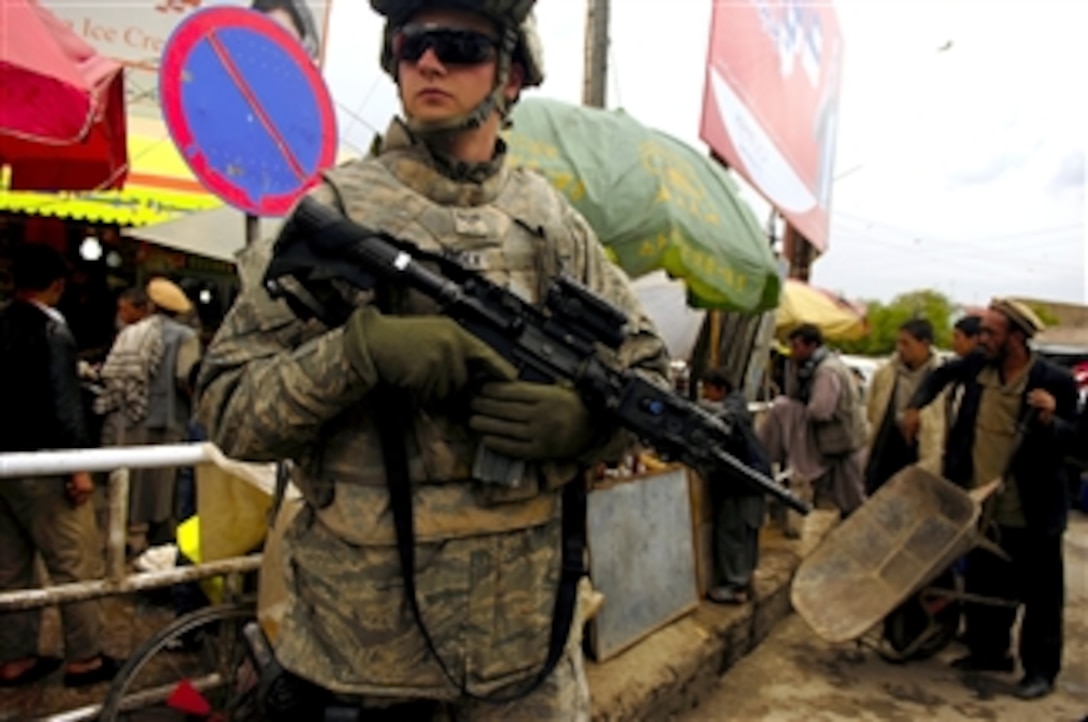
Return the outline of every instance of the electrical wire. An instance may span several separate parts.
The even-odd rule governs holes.
[[[920,262],[940,263],[943,267],[978,272],[1002,272],[1020,274],[1030,274],[1041,273],[1058,274],[1070,272],[1072,266],[1067,262],[1047,257],[1042,259],[996,259],[935,252],[927,249],[907,248],[891,245],[881,245],[879,250],[882,255],[859,258],[856,253],[846,260],[841,256],[835,265],[856,270],[861,270],[874,266]]]
[[[958,241],[909,231],[885,224],[870,223],[864,220],[868,227],[864,229],[845,228],[840,225],[834,229],[831,237],[832,243],[838,238],[853,236],[871,245],[876,244],[901,250],[931,254],[936,253],[943,257],[956,256],[956,249],[974,254],[972,261],[999,263],[1016,262],[1065,268],[1065,264],[1053,263],[1041,260],[1038,255],[1024,256],[1008,252],[1019,250],[1002,245],[994,245],[997,240],[1016,241],[1033,240],[1031,251],[1076,241],[1071,232],[1084,230],[1078,225],[1073,225],[1043,229],[1035,231],[976,238],[970,241]],[[905,238],[891,240],[880,237],[881,231],[872,231],[872,225],[880,225]],[[1056,233],[1070,234],[1063,238],[1039,238],[1039,236],[1052,235]],[[911,245],[896,244],[894,240],[903,240]],[[937,248],[930,247],[933,243],[940,244]],[[925,242],[926,248],[920,247]]]
[[[619,108],[623,108],[622,94],[618,60],[618,55],[615,53],[613,44],[609,42],[607,51],[609,62],[609,67],[613,69],[610,75],[612,76],[616,97],[615,107]]]
[[[1009,278],[1022,278],[1026,275],[1052,274],[1073,271],[1069,263],[1052,262],[1035,259],[1011,259],[974,256],[969,258],[957,253],[941,253],[939,249],[935,250],[904,246],[877,239],[858,236],[857,240],[869,249],[878,246],[882,255],[857,258],[857,254],[865,251],[856,251],[849,256],[838,256],[835,266],[846,272],[871,272],[874,268],[880,271],[885,269],[902,277],[903,271],[901,264],[904,255],[914,261],[939,263],[941,271],[972,271],[988,275],[999,275]]]
[[[366,105],[369,101],[381,81],[381,76],[376,76],[355,110],[351,110],[345,104],[335,101],[337,107],[345,112],[351,120],[347,128],[342,131],[341,137],[345,137],[353,128],[353,123],[360,122],[376,134],[380,132],[368,122],[362,118],[361,114]]]
[[[997,240],[1013,240],[1059,232],[1065,232],[1077,230],[1085,231],[1085,224],[1070,224],[1066,225],[1004,234],[975,237],[971,239],[950,242],[959,245],[968,245],[974,242],[991,242]],[[844,219],[851,222],[864,223],[870,226],[877,226],[916,237],[931,236],[932,234],[860,216],[846,212],[837,211],[832,214],[832,221]]]
[[[1000,255],[978,255],[956,249],[949,249],[919,244],[905,245],[861,235],[846,238],[850,242],[866,247],[878,246],[885,251],[898,251],[902,255],[908,255],[917,260],[923,260],[962,263],[970,267],[975,267],[981,264],[987,267],[1017,265],[1026,267],[1030,270],[1037,268],[1044,269],[1065,270],[1069,269],[1069,262],[1051,258],[1048,254],[1033,257]],[[858,265],[864,265],[865,260],[875,263],[888,262],[888,257],[867,259],[858,259]],[[852,252],[852,256],[859,252],[856,246]],[[840,243],[844,238],[840,233],[838,239]]]
[[[917,254],[924,254],[928,258],[933,256],[961,258],[967,252],[977,253],[978,251],[993,250],[968,247],[962,250],[953,244],[939,239],[917,239],[905,243],[890,239],[882,238],[869,233],[841,229],[837,234],[832,236],[832,243],[837,238],[859,241],[869,246],[877,245],[888,249],[905,251]],[[1063,268],[1067,264],[1057,264],[1043,261],[1037,256],[1030,257],[1000,253],[1000,255],[972,255],[970,259],[972,263],[976,262],[1005,264],[1012,260],[1027,263],[1039,263],[1043,265],[1056,265]],[[931,244],[939,244],[936,248]]]

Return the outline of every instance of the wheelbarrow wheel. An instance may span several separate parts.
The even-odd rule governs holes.
[[[924,591],[911,597],[891,613],[884,621],[883,637],[887,647],[878,650],[886,661],[901,663],[906,661],[927,659],[938,653],[954,640],[958,632],[961,615],[961,604],[945,595],[934,595]],[[956,589],[956,577],[951,573],[946,573],[934,583],[933,588],[951,590]]]

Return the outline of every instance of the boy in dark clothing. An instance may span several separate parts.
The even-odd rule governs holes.
[[[714,553],[716,584],[708,593],[708,598],[713,602],[737,604],[747,602],[751,596],[752,576],[758,561],[758,536],[765,514],[765,498],[763,494],[729,472],[718,472],[708,477],[711,502],[714,510]],[[732,431],[725,450],[747,465],[768,476],[772,474],[766,453],[755,435],[752,418],[743,395],[735,389],[725,373],[720,370],[710,370],[702,377],[703,406],[720,417]]]

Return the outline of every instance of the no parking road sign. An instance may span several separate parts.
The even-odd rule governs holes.
[[[197,178],[212,192],[229,204],[253,215],[285,215],[300,195],[319,181],[319,173],[334,163],[337,136],[335,117],[329,93],[318,70],[300,43],[276,22],[260,12],[231,7],[215,7],[196,12],[175,29],[164,51],[159,78],[163,113],[175,144]]]

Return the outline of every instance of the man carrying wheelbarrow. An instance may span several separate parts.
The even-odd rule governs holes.
[[[966,575],[968,594],[1019,601],[1025,606],[1018,651],[1024,674],[1015,691],[1021,699],[1036,699],[1051,692],[1061,663],[1064,586],[1062,543],[1069,505],[1064,457],[1074,442],[1077,394],[1071,374],[1034,356],[1028,342],[1044,325],[1026,305],[1010,299],[993,300],[980,325],[980,343],[985,352],[954,360],[930,373],[910,400],[901,422],[904,433],[910,438],[918,432],[918,410],[933,402],[944,387],[956,381],[965,389],[958,414],[950,430],[944,460],[945,477],[971,489],[1002,477],[1003,483],[983,514],[985,530],[1011,558],[1008,562],[981,548],[969,554]],[[1011,630],[1017,613],[1014,607],[970,602],[966,608],[968,655],[954,661],[952,666],[965,671],[1013,672],[1016,660],[1010,655]]]

